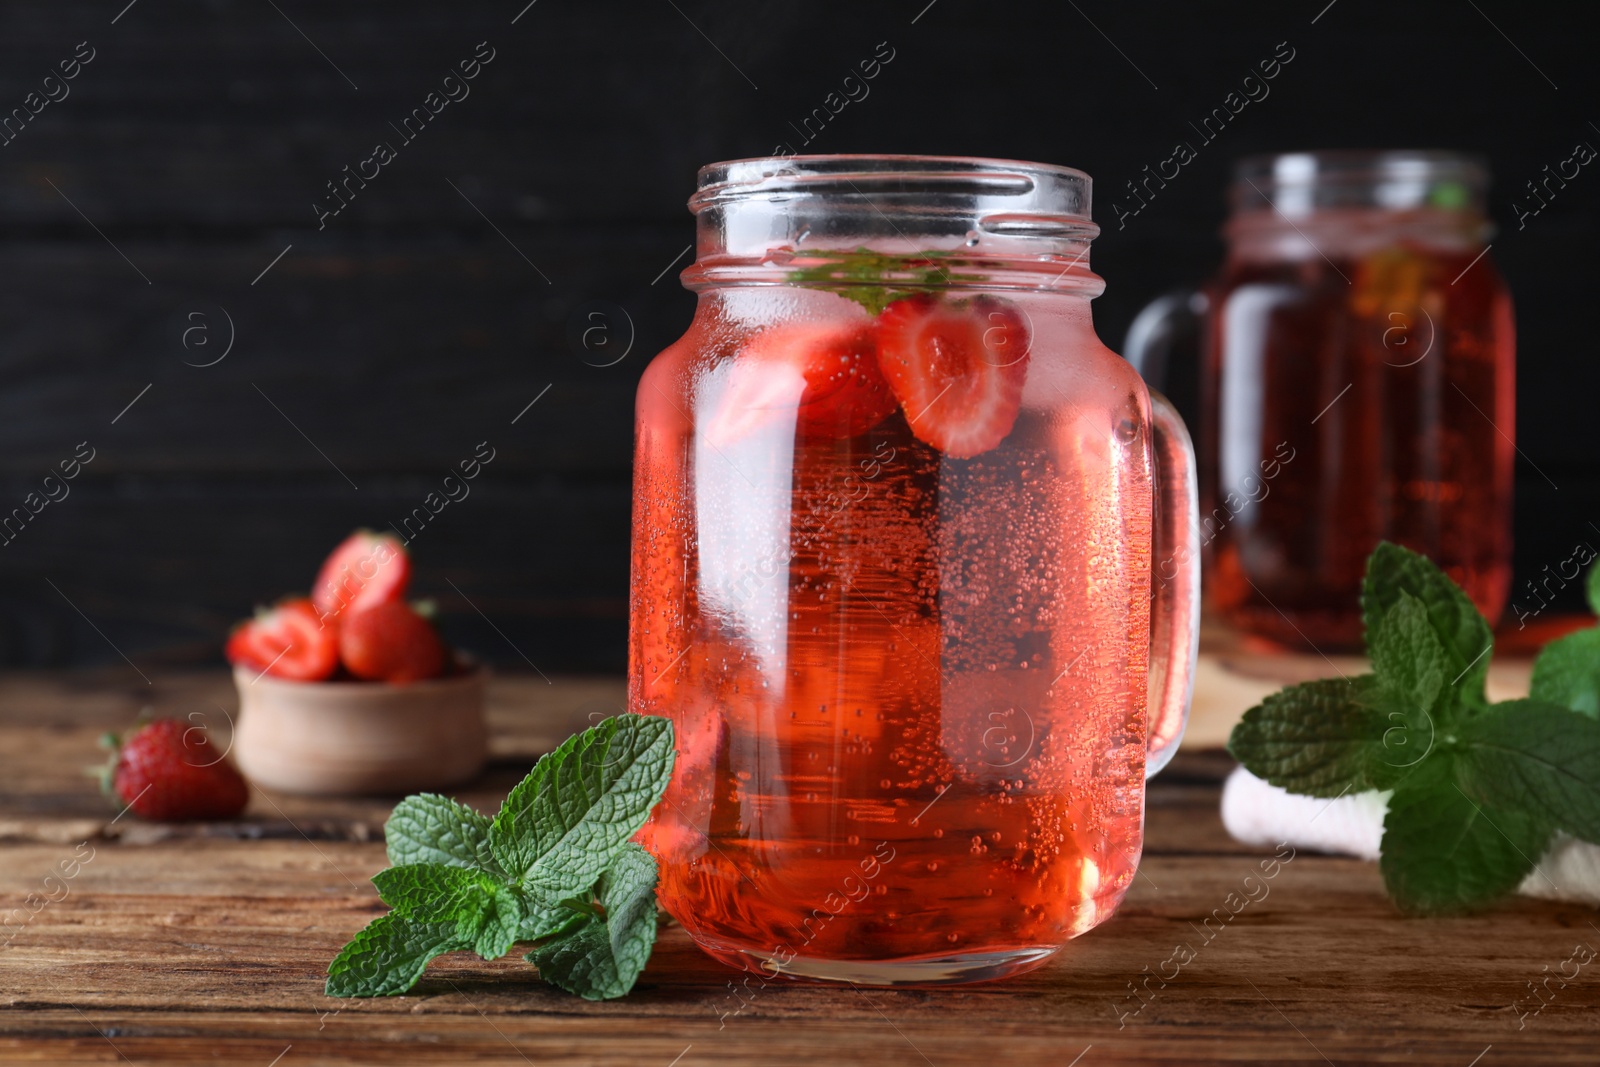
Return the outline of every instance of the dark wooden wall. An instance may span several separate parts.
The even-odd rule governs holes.
[[[227,626],[257,602],[306,585],[325,550],[352,527],[398,521],[484,440],[496,451],[467,498],[446,508],[415,540],[420,592],[438,596],[451,637],[495,661],[548,671],[619,670],[624,662],[632,389],[649,357],[686,326],[694,300],[675,283],[692,225],[683,205],[701,163],[794,149],[985,154],[1072,163],[1095,175],[1102,225],[1093,260],[1110,285],[1096,309],[1103,337],[1116,345],[1141,302],[1210,271],[1229,163],[1245,152],[1329,146],[1449,146],[1486,152],[1496,170],[1494,251],[1519,300],[1518,569],[1526,576],[1565,558],[1578,539],[1600,545],[1600,471],[1591,429],[1600,373],[1591,335],[1600,164],[1590,165],[1519,231],[1512,199],[1581,140],[1600,146],[1591,42],[1574,5],[1354,0],[1225,4],[903,2],[864,4],[695,0],[322,3],[299,0],[17,0],[0,7],[0,115],[21,106],[86,41],[95,57],[0,149],[0,514],[10,511],[85,440],[96,458],[0,552],[0,665],[57,664],[215,662]],[[1271,89],[1120,232],[1109,207],[1117,188],[1151,164],[1285,40],[1296,52]],[[495,58],[408,144],[392,128],[485,40]],[[883,41],[894,56],[808,146],[792,130]],[[315,203],[382,140],[398,155],[319,231]],[[607,324],[610,348],[585,350],[581,330]]]

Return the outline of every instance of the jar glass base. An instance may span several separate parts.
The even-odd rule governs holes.
[[[698,947],[719,961],[744,970],[811,981],[836,982],[875,987],[920,986],[982,982],[1004,978],[1030,971],[1047,962],[1060,949],[1037,947],[885,960],[830,959],[794,957],[782,964],[770,953],[718,947],[697,942]]]

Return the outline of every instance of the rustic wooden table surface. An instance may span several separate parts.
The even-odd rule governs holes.
[[[1401,919],[1384,896],[1374,864],[1302,853],[1283,866],[1264,897],[1208,939],[1199,924],[1251,875],[1264,853],[1231,842],[1217,817],[1220,782],[1232,763],[1215,749],[1186,750],[1150,789],[1145,863],[1119,914],[1034,973],[1003,983],[927,991],[886,991],[750,981],[698,954],[680,929],[668,927],[632,996],[594,1005],[547,987],[517,955],[492,963],[457,955],[438,960],[412,996],[339,1001],[322,995],[324,967],[343,942],[383,908],[367,879],[385,865],[381,828],[393,800],[320,801],[255,792],[244,818],[226,825],[162,827],[114,815],[79,769],[98,760],[95,737],[151,706],[160,714],[198,717],[225,735],[234,698],[224,674],[157,677],[151,686],[116,675],[0,677],[0,909],[11,916],[0,953],[0,1061],[271,1064],[484,1062],[692,1067],[699,1064],[965,1064],[1260,1063],[1593,1064],[1600,1060],[1600,971],[1590,971],[1540,1001],[1531,992],[1581,945],[1600,946],[1593,908],[1519,899],[1478,918]],[[540,753],[577,727],[621,708],[623,685],[612,679],[506,680],[492,688],[493,765],[461,798],[490,810]],[[44,881],[64,858],[83,861],[66,885]],[[1142,997],[1131,991],[1154,971],[1169,979]],[[1173,975],[1179,945],[1194,956]]]

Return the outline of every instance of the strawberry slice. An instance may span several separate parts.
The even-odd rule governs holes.
[[[711,443],[721,445],[738,439],[760,426],[782,419],[795,425],[797,436],[806,439],[852,437],[870,430],[895,409],[895,400],[879,368],[873,325],[830,322],[798,322],[766,328],[746,342],[728,369],[729,383],[704,432]]]
[[[297,598],[284,601],[269,609],[264,609],[234,630],[226,645],[226,656],[231,663],[278,677],[302,681],[317,681],[330,677],[338,667],[339,653],[337,630],[333,625],[324,625],[323,617],[309,599]]]
[[[1032,341],[1022,313],[1011,304],[987,295],[958,301],[922,294],[894,301],[883,311],[878,323],[878,346],[881,368],[916,437],[953,458],[971,458],[995,447],[1008,435],[1017,417]]]
[[[312,589],[312,602],[322,615],[330,619],[347,610],[352,611],[402,599],[411,575],[410,560],[400,539],[391,533],[378,534],[368,530],[357,530],[336,548],[322,565]]]

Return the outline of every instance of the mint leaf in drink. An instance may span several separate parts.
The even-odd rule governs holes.
[[[493,822],[470,808],[431,793],[408,797],[397,806],[386,827],[391,867],[373,876],[381,899],[393,909],[361,930],[330,964],[326,991],[333,996],[395,995],[412,988],[431,959],[447,951],[470,950],[487,959],[503,957],[518,940],[534,942],[542,973],[551,982],[593,1000],[625,995],[648,959],[655,940],[655,860],[631,840],[665,790],[674,762],[672,723],[664,718],[628,715],[610,719],[571,739],[542,759],[510,796]]]
[[[626,715],[610,718],[568,741],[540,760],[528,777],[511,792],[490,828],[490,846],[503,869],[518,882],[545,897],[562,898],[590,890],[621,848],[641,827],[667,786],[673,761],[673,738],[670,721],[656,717]]]
[[[603,917],[591,916],[572,933],[535,950],[526,957],[537,966],[543,979],[589,1000],[617,998],[630,991],[648,959],[656,936],[657,925],[654,892],[658,873],[654,858],[637,844],[627,843],[600,881],[597,892]]]
[[[1474,910],[1513,890],[1523,881],[1547,847],[1553,826],[1540,815],[1506,805],[1484,806],[1467,795],[1457,783],[1460,771],[1454,758],[1442,752],[1424,760],[1397,784],[1389,803],[1381,846],[1380,868],[1389,894],[1405,911],[1426,914],[1447,914]]]
[[[1567,708],[1593,718],[1600,718],[1600,627],[1575,632],[1550,643],[1541,650],[1534,664],[1530,694],[1531,699]],[[1594,586],[1593,576],[1600,573],[1600,565],[1591,570],[1591,590]]]
[[[1463,591],[1427,558],[1388,542],[1381,542],[1369,557],[1361,601],[1369,653],[1374,653],[1374,635],[1383,619],[1405,594],[1419,599],[1445,654],[1444,683],[1458,688],[1461,702],[1471,708],[1482,708],[1487,702],[1484,690],[1492,641],[1489,626]]]
[[[343,997],[397,995],[408,991],[421,976],[428,962],[446,952],[469,948],[471,943],[460,938],[453,922],[425,922],[409,920],[390,913],[374,919],[329,963],[326,995]]]
[[[1589,569],[1586,581],[1586,598],[1591,612],[1600,617],[1600,564],[1596,564]]]
[[[387,868],[372,878],[381,898],[398,917],[425,922],[454,922],[459,937],[485,959],[499,959],[518,940],[525,912],[520,895],[501,879],[481,871],[440,864],[421,864]]]
[[[888,304],[922,289],[949,284],[951,280],[947,264],[956,251],[938,250],[914,253],[885,253],[863,247],[854,250],[840,249],[807,250],[796,254],[793,261],[816,264],[796,267],[788,276],[792,284],[826,289],[860,304],[873,316],[881,314]],[[968,277],[972,281],[980,281],[981,277]]]
[[[1375,676],[1363,675],[1351,680],[1327,679],[1291,686],[1270,696],[1246,712],[1228,740],[1228,751],[1254,775],[1293,793],[1321,797],[1380,787],[1385,759],[1384,736],[1391,723],[1380,706],[1382,696]]]
[[[499,876],[503,874],[489,847],[489,819],[471,808],[443,796],[425,793],[407,797],[396,806],[385,826],[388,860],[395,867],[413,864],[442,864],[483,870]]]
[[[1461,727],[1461,741],[1467,748],[1463,762],[1465,790],[1479,801],[1495,808],[1512,807],[1534,812],[1553,825],[1587,841],[1600,843],[1600,721],[1568,709],[1531,700],[1501,702]]]

